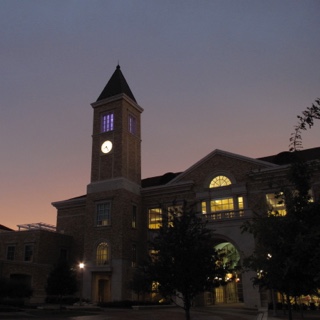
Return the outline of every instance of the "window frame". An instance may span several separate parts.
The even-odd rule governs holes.
[[[100,132],[102,133],[109,132],[114,130],[114,112],[112,111],[107,111],[109,112],[102,113],[100,117]]]
[[[232,181],[231,180],[228,176],[221,174],[217,175],[215,175],[211,180],[209,184],[209,188],[211,189],[216,188],[226,187],[232,185]]]
[[[7,248],[6,256],[6,260],[14,261],[15,259],[16,246],[14,245],[8,245]],[[14,249],[12,250],[9,249]]]
[[[148,209],[148,229],[152,230],[156,230],[160,228],[162,225],[163,220],[162,217],[162,209],[159,207],[153,207]],[[151,212],[151,211],[156,211],[152,213]]]
[[[129,114],[128,117],[128,130],[131,134],[136,135],[137,131],[137,119],[133,114]]]
[[[95,223],[96,227],[104,227],[111,226],[111,219],[112,205],[111,201],[102,201],[104,202],[100,202],[96,203],[95,214]],[[102,206],[108,206],[108,212],[104,212],[104,210],[101,210],[98,208]],[[102,223],[105,221],[107,223]]]
[[[34,251],[34,245],[32,244],[25,244],[24,251],[24,261],[27,262],[31,262],[33,261]]]
[[[102,242],[100,242],[96,247],[96,265],[100,266],[109,265],[110,261],[110,250],[108,242],[104,241]]]

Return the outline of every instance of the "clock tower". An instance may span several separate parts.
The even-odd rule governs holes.
[[[84,293],[86,297],[92,295],[92,301],[128,300],[132,294],[128,286],[139,258],[145,251],[146,233],[142,227],[144,220],[141,216],[141,128],[140,121],[143,110],[137,103],[118,65],[96,102],[92,103],[93,113],[91,180],[87,187],[85,217],[84,240],[84,259],[86,266],[84,274]]]
[[[134,183],[140,185],[141,177],[141,135],[140,116],[143,110],[137,103],[134,96],[131,91],[118,65],[115,71],[100,95],[96,101],[92,105],[94,111],[93,122],[92,148],[91,183],[89,186],[89,191],[96,186],[101,186],[111,180],[118,179],[125,179],[130,183]]]

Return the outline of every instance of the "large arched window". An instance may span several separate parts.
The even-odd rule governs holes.
[[[96,257],[96,261],[97,265],[104,265],[108,264],[108,245],[106,242],[102,242],[97,246]]]
[[[235,191],[239,191],[235,188],[223,188],[229,186],[230,186],[236,182],[234,178],[229,178],[222,173],[217,175],[208,183],[209,180],[205,181],[207,186],[209,183],[209,188],[212,189],[208,198],[204,199],[201,203],[201,209],[203,214],[207,214],[209,219],[215,220],[222,219],[238,218],[244,216],[244,198],[242,194],[243,192],[239,193],[235,193]],[[222,188],[221,190],[218,188]]]
[[[231,180],[227,177],[222,175],[218,175],[220,176],[217,176],[213,179],[211,181],[209,187],[211,188],[222,187],[226,186],[231,185]]]

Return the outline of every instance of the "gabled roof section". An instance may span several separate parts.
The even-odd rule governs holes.
[[[110,97],[115,96],[119,94],[125,94],[129,97],[135,102],[136,102],[135,98],[127,82],[120,69],[121,68],[118,64],[115,71],[103,90],[97,100],[98,101],[100,101]]]
[[[216,149],[210,153],[206,156],[197,162],[175,178],[171,180],[168,184],[172,184],[177,182],[181,180],[184,176],[188,174],[203,164],[210,159],[217,155],[220,155],[240,160],[241,161],[252,162],[250,163],[259,164],[264,166],[267,168],[272,168],[277,167],[279,166],[269,162],[268,162],[257,159],[252,158],[240,155],[217,149]]]

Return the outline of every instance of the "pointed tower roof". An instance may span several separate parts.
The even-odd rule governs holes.
[[[120,68],[119,64],[118,64],[115,71],[111,77],[107,84],[101,93],[97,100],[98,101],[117,95],[122,93],[127,95],[129,97],[134,101],[136,102],[136,101],[132,92],[127,82],[120,69]]]

